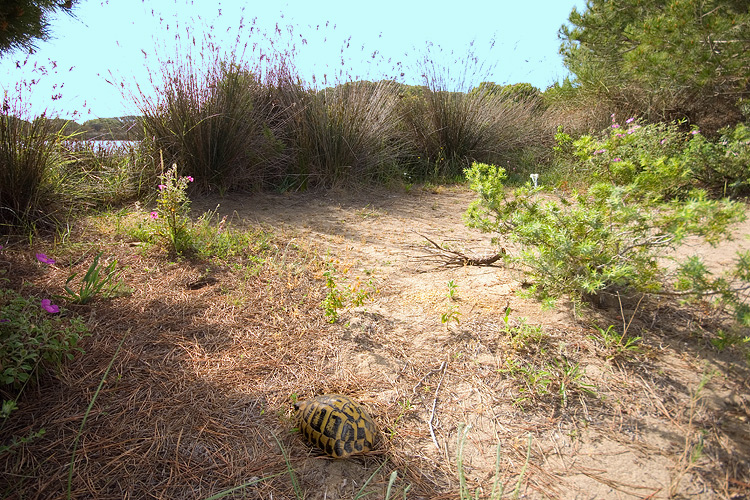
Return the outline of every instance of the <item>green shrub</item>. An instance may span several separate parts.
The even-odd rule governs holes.
[[[732,128],[728,128],[721,131],[723,135],[715,142],[710,141],[701,135],[698,135],[690,141],[685,151],[685,160],[695,179],[704,187],[717,195],[737,197],[750,195],[750,127],[743,124],[739,124]]]
[[[569,160],[572,153],[577,172],[589,176],[592,180],[612,183],[621,186],[636,184],[644,194],[665,200],[688,197],[696,187],[718,196],[737,196],[750,194],[750,129],[742,124],[727,130],[718,142],[709,141],[696,128],[686,133],[680,123],[664,123],[642,124],[630,117],[624,124],[620,124],[613,113],[610,126],[598,139],[590,135],[585,135],[570,143],[565,135],[558,133],[557,153],[566,152]]]
[[[531,290],[548,303],[567,296],[577,303],[587,300],[597,302],[603,292],[657,292],[663,290],[665,271],[659,264],[659,258],[675,247],[688,235],[700,235],[713,244],[729,236],[729,224],[744,218],[744,207],[737,202],[708,200],[701,191],[693,191],[684,199],[664,200],[663,196],[650,195],[639,175],[634,176],[631,183],[623,185],[598,182],[585,191],[569,196],[559,193],[555,197],[527,185],[511,192],[504,187],[505,171],[500,167],[475,163],[466,173],[472,187],[479,195],[466,214],[468,225],[490,232],[495,232],[519,244],[522,250],[516,258],[536,281]]]
[[[82,319],[65,317],[50,312],[54,306],[33,296],[25,297],[15,291],[0,288],[0,366],[3,370],[0,374],[0,383],[10,385],[17,389],[23,387],[35,373],[39,374],[44,368],[54,368],[66,359],[72,359],[75,352],[80,350],[76,344],[89,333]]]

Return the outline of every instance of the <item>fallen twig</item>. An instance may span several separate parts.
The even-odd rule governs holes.
[[[505,249],[501,248],[500,252],[494,254],[474,255],[470,255],[454,250],[446,248],[442,246],[423,234],[416,232],[433,246],[423,247],[419,247],[430,255],[422,258],[425,260],[430,260],[438,262],[442,262],[444,266],[450,267],[477,266],[491,266],[501,259],[506,253]]]

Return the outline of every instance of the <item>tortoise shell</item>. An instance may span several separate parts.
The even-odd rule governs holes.
[[[378,434],[376,425],[365,409],[349,397],[339,394],[328,394],[295,403],[300,430],[305,439],[311,444],[318,447],[328,455],[334,458],[345,458],[355,454],[363,453],[372,450]]]

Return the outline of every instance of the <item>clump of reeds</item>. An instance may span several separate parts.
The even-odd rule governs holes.
[[[391,81],[383,80],[378,82],[361,81],[349,82],[317,92],[306,92],[300,102],[301,111],[291,123],[294,130],[294,145],[297,151],[299,172],[314,182],[326,185],[355,180],[364,182],[383,178],[398,161],[404,142],[399,130],[400,118],[397,105],[398,101],[397,86]]]
[[[18,226],[32,228],[39,224],[54,222],[54,188],[51,169],[59,162],[58,148],[60,137],[52,121],[48,120],[44,114],[31,121],[24,120],[25,114],[19,99],[13,101],[5,95],[0,112],[0,226],[5,230]]]
[[[251,65],[244,55],[248,44],[241,45],[239,33],[235,47],[228,51],[218,46],[208,30],[201,45],[195,45],[195,35],[187,29],[188,49],[166,57],[162,56],[159,70],[151,74],[151,84],[156,92],[138,87],[133,98],[143,117],[144,135],[144,150],[151,168],[150,176],[154,182],[160,173],[160,165],[178,163],[181,173],[195,177],[195,187],[203,191],[213,188],[221,190],[266,188],[283,178],[287,155],[284,138],[287,113],[279,96],[279,86],[294,80],[287,77],[284,57],[261,54]]]
[[[548,127],[541,126],[542,108],[540,98],[536,96],[525,99],[512,99],[504,94],[485,90],[479,84],[489,73],[470,50],[462,61],[456,60],[452,75],[451,68],[438,65],[428,50],[421,64],[421,71],[424,84],[420,91],[404,100],[405,114],[410,139],[419,155],[424,173],[438,177],[451,177],[459,175],[474,161],[504,165],[509,161],[518,159],[526,149],[539,147],[549,133]],[[460,75],[455,76],[455,68],[464,70]]]

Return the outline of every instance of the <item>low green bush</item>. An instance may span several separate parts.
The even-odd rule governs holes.
[[[621,186],[636,184],[643,194],[663,200],[688,197],[694,189],[703,189],[713,196],[729,196],[736,197],[750,194],[750,129],[741,123],[732,129],[726,129],[723,136],[717,141],[710,141],[696,129],[686,132],[680,122],[641,124],[633,117],[620,124],[613,113],[610,127],[597,137],[586,134],[575,140],[558,131],[556,152],[574,164],[573,170],[595,182],[607,182]]]
[[[90,333],[81,318],[58,315],[60,308],[46,299],[40,299],[34,296],[24,296],[15,291],[0,287],[0,384],[11,387],[14,391],[19,391],[33,379],[46,369],[56,369],[65,359],[72,359],[75,353],[81,349],[77,347],[78,342]],[[15,407],[15,403],[5,401],[3,405],[5,417]]]
[[[730,237],[730,225],[744,217],[744,205],[733,201],[708,199],[702,191],[692,190],[683,198],[666,199],[664,193],[655,194],[652,183],[643,180],[653,173],[647,169],[633,175],[625,185],[599,181],[582,191],[570,195],[528,185],[511,191],[503,186],[507,175],[501,167],[475,163],[466,172],[471,188],[480,195],[466,213],[467,223],[484,231],[496,233],[520,245],[520,253],[512,258],[520,263],[534,280],[531,291],[548,304],[565,296],[579,304],[585,301],[597,302],[603,292],[643,293],[664,291],[666,272],[659,260],[678,245],[689,235],[698,235],[713,244]],[[680,171],[676,171],[673,178],[664,179],[664,186],[679,186]],[[702,294],[708,292],[706,285],[700,288],[683,287],[682,292]],[[750,264],[747,260],[740,260],[738,265],[746,269]],[[749,275],[747,269],[738,276]]]

